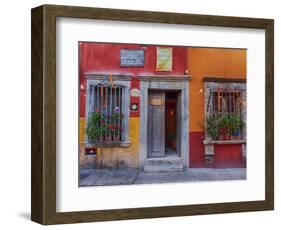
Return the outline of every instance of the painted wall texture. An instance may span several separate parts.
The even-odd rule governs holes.
[[[229,78],[233,78],[246,79],[246,50],[238,49],[207,48],[188,48],[188,70],[192,79],[190,83],[190,106],[189,110],[190,114],[190,167],[244,167],[245,165],[241,158],[241,146],[238,147],[234,145],[224,146],[218,147],[218,153],[213,164],[206,164],[204,160],[204,146],[202,142],[205,138],[204,127],[203,128],[205,114],[204,111],[204,85],[203,78],[206,77]],[[225,151],[220,151],[222,147]]]
[[[241,145],[229,145],[215,146],[216,155],[213,164],[205,164],[203,139],[205,139],[205,134],[203,126],[204,122],[204,86],[203,77],[240,78],[246,78],[246,50],[213,48],[191,48],[175,46],[168,46],[173,48],[173,58],[172,71],[162,72],[156,71],[156,45],[118,44],[81,42],[79,45],[79,78],[80,96],[79,100],[80,126],[80,164],[85,165],[89,164],[90,166],[94,164],[100,167],[129,167],[138,168],[139,164],[139,131],[140,127],[139,112],[131,112],[129,123],[129,138],[131,142],[130,147],[110,148],[98,148],[96,158],[85,156],[83,146],[84,145],[86,120],[85,116],[86,98],[86,86],[85,73],[91,73],[103,75],[129,75],[134,78],[130,85],[131,88],[140,88],[140,83],[135,77],[140,75],[143,76],[164,76],[185,75],[187,69],[191,79],[189,86],[189,106],[189,147],[189,163],[190,167],[245,167],[245,162],[241,161]],[[145,50],[144,67],[120,67],[120,49],[141,49]],[[131,102],[139,102],[139,99],[135,97],[130,97]]]
[[[79,45],[79,53],[80,61],[79,59],[80,67],[79,71],[80,79],[80,86],[83,85],[86,90],[84,75],[84,73],[88,73],[107,74],[121,74],[135,76],[139,75],[146,76],[161,75],[165,76],[170,75],[184,75],[187,67],[187,56],[186,47],[176,46],[168,46],[173,48],[173,64],[172,71],[166,72],[162,72],[156,71],[156,47],[158,46],[152,45],[124,44],[98,43],[81,42]],[[145,49],[144,67],[120,67],[120,49]],[[85,90],[80,90],[80,117],[85,117]]]
[[[156,71],[156,46],[152,45],[122,44],[98,43],[81,42],[79,45],[79,60],[80,66],[79,73],[80,95],[80,112],[80,164],[90,166],[94,164],[103,167],[111,167],[115,168],[128,167],[138,168],[139,156],[139,113],[130,112],[129,131],[129,138],[132,144],[127,148],[97,148],[97,155],[94,159],[84,155],[83,143],[85,135],[85,128],[86,120],[85,116],[86,104],[86,83],[84,73],[92,73],[104,75],[112,74],[113,75],[130,75],[134,79],[131,83],[131,88],[139,88],[139,82],[134,77],[139,75],[144,76],[149,76],[184,75],[187,67],[187,56],[186,47],[170,46],[169,47],[173,48],[173,56],[172,71],[166,72],[162,72]],[[144,67],[120,67],[120,49],[141,49],[145,50]],[[131,97],[130,102],[138,102],[139,99],[135,97]]]

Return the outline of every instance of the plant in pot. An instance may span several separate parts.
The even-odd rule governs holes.
[[[102,141],[102,128],[101,130],[102,117],[101,113],[97,112],[93,112],[88,118],[86,130],[87,138],[88,136],[88,141],[91,143]]]
[[[218,114],[210,114],[210,115],[206,117],[205,124],[205,129],[208,134],[211,138],[213,140],[218,140],[220,133],[220,131],[222,127],[224,116],[222,116]]]
[[[112,131],[113,133],[114,142],[115,141],[119,141],[120,139],[121,134],[121,130],[118,125],[115,125]]]
[[[228,115],[222,115],[221,125],[220,130],[221,138],[219,139],[226,140],[230,140],[231,132],[231,123],[230,116]]]
[[[119,109],[116,109],[117,108],[119,107],[116,107],[114,111],[113,116],[112,114],[113,124],[114,124],[113,127],[112,131],[113,135],[114,142],[115,141],[119,141],[121,136],[121,134],[123,130],[121,126],[123,117],[123,114],[119,112]]]
[[[232,115],[231,117],[230,115],[229,121],[230,119],[231,135],[231,139],[234,140],[241,139],[241,133],[244,126],[244,123],[240,116],[236,115]]]
[[[104,133],[105,141],[111,141],[112,139],[111,134],[111,130],[110,125],[107,124],[103,126],[102,129],[103,133],[102,131],[103,135]]]
[[[177,146],[176,139],[176,133],[175,132],[171,132],[168,136],[168,138],[167,136],[169,143],[170,141],[171,148],[174,150],[176,150],[176,144]]]

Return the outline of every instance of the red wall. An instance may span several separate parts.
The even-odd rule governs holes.
[[[173,48],[173,70],[169,72],[161,72],[155,71],[156,67],[156,45],[121,44],[103,43],[83,42],[79,42],[79,52],[80,58],[79,62],[80,66],[79,70],[80,76],[80,117],[85,117],[85,90],[86,88],[84,80],[84,72],[90,72],[104,74],[126,74],[134,76],[141,75],[147,76],[156,75],[184,75],[187,68],[187,54],[186,47],[174,46],[168,46]],[[145,62],[144,67],[120,67],[120,49],[145,49]],[[84,85],[84,90],[81,90],[81,85]]]
[[[205,137],[205,133],[203,132],[191,132],[189,133],[190,137],[190,143],[189,141],[190,149],[190,166],[191,168],[202,167],[222,168],[245,167],[246,165],[242,158],[242,148],[241,144],[227,145],[215,145],[214,147],[215,155],[213,163],[207,164],[209,163],[205,163],[204,154],[205,151],[203,141]]]

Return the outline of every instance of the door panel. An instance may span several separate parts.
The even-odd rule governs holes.
[[[149,92],[148,109],[148,157],[164,157],[165,155],[165,93],[163,92]]]

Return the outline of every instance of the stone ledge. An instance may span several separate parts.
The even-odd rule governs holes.
[[[132,142],[130,141],[125,141],[123,142],[107,142],[109,143],[104,142],[90,143],[84,143],[84,147],[89,148],[89,147],[106,148],[112,148],[116,147],[125,148],[131,147],[130,146]]]
[[[246,144],[246,140],[215,140],[217,141],[211,140],[203,140],[203,144],[206,145],[222,145],[237,144]]]
[[[191,77],[188,75],[158,75],[148,76],[144,75],[140,75],[136,77],[141,81],[154,82],[152,81],[161,82],[186,82],[191,80]]]
[[[204,77],[203,80],[205,82],[210,82],[225,83],[246,83],[246,79],[242,78],[243,77],[239,78],[230,78],[215,76],[210,76],[208,77]]]

